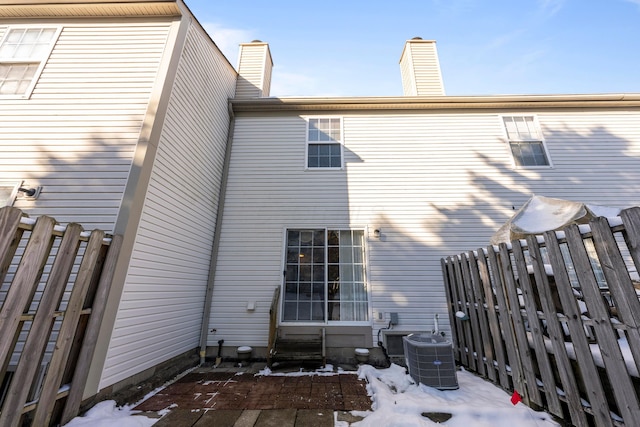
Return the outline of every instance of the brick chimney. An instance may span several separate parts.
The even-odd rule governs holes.
[[[405,96],[436,96],[445,95],[435,41],[431,40],[426,40],[416,37],[406,42],[400,61],[403,86],[403,91]]]
[[[259,40],[255,40],[250,43],[241,44],[238,65],[238,75],[235,98],[245,98],[268,97],[270,92],[271,74],[273,64],[268,44]]]

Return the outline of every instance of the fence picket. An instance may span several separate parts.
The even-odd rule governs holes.
[[[75,342],[95,343],[95,336],[83,339],[83,333],[96,333],[79,327],[81,314],[94,310],[103,311],[113,273],[114,261],[121,244],[121,235],[107,240],[103,231],[94,230],[88,240],[79,224],[71,224],[60,228],[52,217],[42,216],[33,223],[28,221],[20,222],[23,215],[19,209],[5,207],[0,209],[0,276],[7,291],[0,300],[0,380],[6,384],[6,392],[0,401],[0,425],[10,427],[56,425],[60,423],[60,413],[54,413],[54,408],[68,393],[60,388],[64,373],[76,370],[77,352],[69,351]],[[100,293],[97,298],[84,298],[95,282],[100,282]],[[9,268],[15,261],[17,268],[10,281],[5,282]],[[61,308],[65,292],[70,287],[71,294],[65,308]],[[75,265],[80,265],[72,287],[70,281],[71,273]],[[52,329],[60,323],[57,340],[54,347]],[[47,350],[46,360],[50,360],[48,370],[40,364]],[[83,378],[73,385],[81,392],[84,388]],[[14,354],[17,364],[8,372],[8,366]],[[23,245],[24,249],[21,255],[16,250]],[[43,276],[44,269],[49,264],[48,274]],[[38,386],[44,384],[38,397]],[[104,262],[107,252],[111,259]],[[34,398],[29,393],[33,386]],[[48,344],[52,344],[53,350],[48,350]],[[55,259],[50,255],[55,251]]]
[[[505,389],[510,389],[506,368],[505,351],[500,331],[500,325],[498,317],[506,315],[500,309],[496,302],[494,290],[497,284],[492,283],[489,271],[489,263],[487,259],[487,255],[481,247],[478,251],[478,258],[477,262],[479,270],[480,279],[484,289],[484,297],[486,302],[489,332],[486,339],[491,342],[489,345],[494,349],[493,353],[496,363],[491,363],[490,369],[494,371],[494,378],[488,377],[495,381],[496,370],[500,385]]]
[[[575,297],[566,268],[566,264],[555,232],[550,231],[543,234],[554,275],[558,295],[561,302],[566,319],[572,345],[579,369],[564,370],[574,374],[574,382],[582,381],[585,390],[573,389],[571,385],[566,385],[564,389],[573,423],[577,425],[583,425],[584,409],[580,399],[581,394],[585,395],[598,426],[613,426],[605,392],[592,356],[590,347],[585,332],[585,326],[582,320],[582,314]],[[559,370],[564,368],[560,365]]]
[[[451,257],[445,260],[443,257],[441,264],[443,276],[443,280],[445,284],[445,294],[447,301],[449,317],[450,322],[454,356],[456,361],[461,362],[460,342],[458,337],[460,336],[461,332],[459,329],[460,325],[456,320],[455,314],[457,310],[456,301],[457,303],[457,298],[455,290],[456,288],[451,284],[455,282]]]
[[[0,418],[0,425],[10,427],[18,427],[23,406],[30,388],[24,386],[32,383],[37,373],[53,326],[53,314],[60,302],[71,272],[79,246],[82,227],[77,224],[68,224],[54,261],[41,299],[36,312],[28,335],[21,353],[20,358],[8,391]]]
[[[581,236],[577,226],[570,226],[566,230],[569,249],[581,286],[588,312],[594,321],[593,326],[613,394],[622,417],[628,420],[640,420],[640,410],[632,382],[630,378],[613,328],[608,309],[603,300],[597,282],[594,277],[591,264]]]
[[[537,290],[536,290],[530,276],[522,247],[517,242],[513,242],[513,252],[515,259],[518,272],[518,278],[526,313],[527,313],[528,332],[525,331],[527,339],[531,339],[536,357],[535,361],[535,365],[541,376],[542,384],[549,410],[555,415],[562,415],[562,411],[558,397],[555,388],[555,381],[553,373],[551,369],[549,358],[542,335],[542,327],[541,322],[538,316],[538,309],[536,301]]]
[[[640,301],[629,275],[626,265],[622,257],[608,222],[605,218],[596,218],[590,223],[594,239],[594,244],[610,291],[614,300],[621,321],[628,326],[626,330],[628,344],[636,362],[636,368],[640,373]]]
[[[475,303],[474,286],[471,279],[469,256],[463,252],[461,255],[461,267],[465,288],[464,294],[469,297],[464,298],[467,308],[467,312],[469,317],[468,328],[471,337],[470,342],[472,345],[469,353],[469,357],[474,359],[475,369],[481,375],[485,375],[485,369],[482,338],[479,327],[479,308]],[[478,331],[473,334],[472,331]]]
[[[33,421],[33,426],[44,426],[49,425],[53,414],[53,409],[65,369],[82,310],[86,295],[100,259],[102,244],[105,233],[99,230],[94,230],[91,234],[66,307],[65,314],[51,359],[49,372],[45,378]]]
[[[620,215],[622,219],[624,226],[623,236],[633,260],[637,272],[640,272],[640,207],[635,207],[623,210]]]
[[[497,377],[502,387],[509,390],[509,373],[514,389],[521,393],[526,404],[543,408],[577,426],[619,427],[636,425],[640,415],[640,286],[632,280],[632,272],[640,270],[640,208],[631,208],[621,212],[622,224],[602,218],[591,220],[588,226],[569,225],[560,232],[549,231],[540,236],[527,236],[525,242],[518,240],[474,252],[469,251],[442,259],[443,276],[452,300],[450,310],[464,308],[469,314],[476,313],[476,321],[464,322],[464,337],[457,340],[459,346],[475,344],[477,354],[480,342],[488,363],[484,367],[481,354],[478,358],[470,357],[469,348],[459,362],[494,382],[490,368],[497,366]],[[455,331],[460,321],[452,317]],[[629,253],[634,265],[627,265]],[[538,386],[538,376],[543,387]]]
[[[6,295],[5,300],[0,311],[0,363],[1,371],[5,373],[20,333],[21,317],[28,307],[34,295],[51,247],[53,243],[52,233],[55,223],[54,219],[47,217],[40,217],[37,221],[28,242],[12,283]]]
[[[545,321],[550,343],[553,350],[552,354],[556,364],[556,371],[569,406],[570,414],[573,424],[577,426],[588,426],[581,402],[575,377],[570,373],[572,369],[565,344],[563,331],[557,316],[555,300],[538,243],[535,236],[528,236],[526,240],[528,248],[532,261],[537,294],[539,298]],[[551,382],[544,382],[547,397],[551,396],[555,406],[553,413],[558,416],[562,416],[562,410],[556,389],[556,381]],[[544,334],[540,334],[540,339],[545,341],[543,362],[548,365],[541,370],[547,370],[553,379],[553,374],[549,353],[546,349],[546,339]]]
[[[473,349],[472,332],[468,321],[457,316],[457,319],[463,332],[460,337],[462,360],[465,361],[470,368],[475,371],[476,369],[476,361],[473,355]],[[455,274],[457,287],[458,305],[458,311],[459,311],[468,315],[468,307],[464,287],[461,260],[459,256],[454,263]]]
[[[0,208],[0,284],[4,281],[7,272],[11,264],[12,260],[23,234],[24,230],[19,228],[20,220],[23,214],[19,209],[11,207]],[[0,372],[3,376],[5,372]]]
[[[88,295],[87,298],[93,301],[92,312],[89,319],[80,351],[77,360],[70,389],[62,415],[61,420],[63,425],[68,422],[77,415],[81,402],[83,393],[97,341],[99,331],[102,321],[118,256],[122,243],[122,236],[116,235],[113,237],[103,265],[103,273],[100,277],[99,282],[94,295]]]
[[[537,385],[536,375],[531,355],[532,352],[526,332],[526,327],[522,315],[516,281],[509,253],[506,244],[502,243],[500,246],[500,257],[505,288],[505,291],[510,309],[511,317],[514,324],[515,340],[517,346],[522,368],[526,389],[518,392],[525,394],[529,401],[540,407],[544,407],[539,389]],[[519,244],[516,240],[515,245]]]
[[[489,379],[494,382],[496,381],[496,373],[494,365],[495,357],[490,336],[487,315],[489,307],[485,307],[485,297],[483,294],[484,288],[482,286],[476,252],[470,251],[468,255],[471,277],[471,282],[474,298],[474,304],[478,315],[480,344],[478,345],[483,351],[482,357],[478,353],[478,362],[484,367],[484,371],[487,372]],[[478,372],[482,375],[482,371]]]

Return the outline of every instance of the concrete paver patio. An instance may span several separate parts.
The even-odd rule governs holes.
[[[358,379],[354,372],[342,372],[331,375],[320,373],[301,375],[256,375],[256,365],[238,369],[231,364],[215,368],[200,368],[186,375],[157,393],[134,408],[150,415],[169,408],[169,413],[156,422],[155,427],[194,427],[217,426],[242,427],[267,427],[306,426],[329,427],[334,425],[334,411],[338,411],[339,419],[349,422],[358,420],[348,412],[355,410],[363,411],[371,409],[371,400],[367,394],[365,381]]]

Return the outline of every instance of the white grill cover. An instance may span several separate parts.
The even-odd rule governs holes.
[[[490,243],[494,245],[501,243],[524,238],[528,235],[541,233],[551,230],[557,230],[571,224],[586,224],[593,218],[601,216],[608,217],[614,217],[619,216],[621,209],[565,200],[533,195],[491,238]]]

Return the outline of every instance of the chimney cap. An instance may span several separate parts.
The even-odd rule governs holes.
[[[251,43],[264,43],[260,40],[256,39],[254,40],[252,40]]]
[[[415,36],[417,37],[414,37],[410,40],[422,40],[422,37],[421,37]]]

